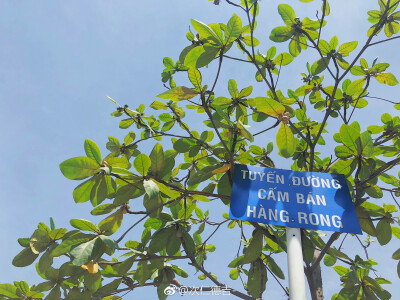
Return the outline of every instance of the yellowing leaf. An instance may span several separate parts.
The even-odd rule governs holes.
[[[379,73],[381,74],[377,74],[375,78],[377,81],[383,84],[387,84],[388,85],[393,86],[398,84],[398,82],[395,76],[391,73]]]
[[[231,165],[229,164],[227,164],[219,168],[212,171],[213,176],[214,175],[220,173],[224,173],[228,171],[231,167]]]
[[[159,98],[163,99],[167,99],[175,101],[185,100],[190,99],[194,97],[199,94],[199,93],[189,88],[183,86],[179,86],[171,89],[165,92],[158,95],[156,96]]]
[[[250,101],[248,101],[249,104],[253,106],[260,112],[262,112],[270,116],[272,116],[277,117],[285,112],[285,108],[283,105],[276,101],[268,98],[262,97],[258,97]]]
[[[98,263],[93,263],[93,261],[90,261],[88,264],[80,266],[83,268],[81,269],[87,270],[90,274],[94,274],[98,273]]]
[[[286,124],[282,123],[278,131],[276,138],[277,145],[280,151],[280,153],[283,157],[288,158],[292,156],[295,152],[296,148],[296,140],[291,130]]]

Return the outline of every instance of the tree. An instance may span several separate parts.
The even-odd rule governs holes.
[[[368,235],[364,241],[353,235],[334,233],[324,238],[314,230],[302,230],[305,272],[313,300],[322,298],[321,262],[337,271],[343,286],[332,299],[388,299],[392,296],[381,286],[391,282],[373,274],[376,262],[368,256],[367,249],[375,237],[385,252],[392,235],[400,239],[399,209],[400,181],[393,173],[400,162],[400,117],[382,114],[382,124],[362,124],[368,129],[362,132],[360,123],[354,121],[355,111],[367,107],[373,80],[391,86],[398,83],[394,75],[386,71],[390,64],[375,60],[369,63],[362,56],[371,48],[398,39],[400,12],[396,11],[399,1],[378,0],[379,9],[367,12],[372,26],[367,32],[368,40],[356,51],[359,42],[353,41],[340,44],[336,36],[322,39],[323,29],[330,13],[329,3],[324,0],[317,20],[299,19],[288,4],[279,4],[278,11],[285,25],[274,28],[269,37],[271,42],[288,44],[288,52],[278,53],[273,45],[264,55],[254,34],[260,4],[258,0],[227,1],[244,19],[234,14],[227,23],[206,24],[192,19],[193,31],[186,33],[190,45],[183,49],[177,60],[165,57],[162,81],[167,89],[150,106],[156,115],[148,114],[143,104],[134,110],[111,99],[117,108],[111,116],[124,118],[119,123],[120,129],[137,128],[127,134],[122,142],[111,136],[106,146],[109,153],[103,157],[98,146],[89,139],[84,142],[85,156],[70,158],[60,164],[61,173],[70,180],[85,180],[74,189],[73,196],[76,203],[90,201],[94,208],[91,212],[94,216],[106,215],[97,225],[87,220],[72,219],[69,224],[76,229],[57,228],[52,218],[49,226],[41,222],[31,236],[17,240],[24,249],[12,260],[15,266],[24,267],[36,262],[37,272],[45,281],[32,287],[23,281],[0,285],[0,299],[120,299],[119,295],[144,286],[156,286],[159,298],[165,300],[167,291],[186,288],[175,276],[186,278],[188,274],[181,266],[184,261],[200,273],[199,277],[242,299],[262,298],[268,278],[279,281],[286,277],[276,261],[286,250],[285,227],[229,220],[226,213],[223,220],[210,220],[209,212],[217,200],[229,207],[233,171],[235,163],[256,165],[273,168],[281,164],[283,158],[293,160],[292,169],[297,170],[339,173],[346,175],[362,230]],[[231,280],[244,279],[242,292],[220,281],[205,261],[216,249],[211,243],[214,233],[224,228],[241,230],[242,238],[237,255],[229,265]],[[268,96],[252,95],[252,86],[239,89],[234,79],[228,81],[229,97],[222,96],[216,89],[223,64],[227,59],[253,66],[256,81],[265,84]],[[315,56],[301,75],[304,83],[285,92],[278,89],[281,70],[306,50]],[[352,256],[340,247],[345,239],[353,239],[361,244],[367,255]],[[276,136],[275,143],[256,145],[253,138],[269,132]],[[216,76],[206,80],[201,72],[209,65],[216,65]],[[139,240],[127,240],[129,234],[137,229],[144,224]],[[140,150],[141,145],[151,142],[153,147],[149,155]],[[379,205],[375,199],[382,198],[386,193],[391,204]],[[331,139],[335,141],[334,154],[326,143]],[[394,260],[400,260],[400,248],[391,255]],[[124,221],[129,224],[126,230],[117,233]],[[62,264],[52,264],[56,257],[62,257]],[[186,115],[202,122],[187,122]],[[207,211],[200,208],[200,202],[207,202]],[[279,156],[274,158],[274,145],[278,148]],[[249,125],[264,128],[256,132]],[[400,109],[400,103],[393,103],[395,109]],[[215,287],[209,286],[202,291],[210,291]],[[175,80],[185,82],[177,87]],[[143,208],[136,209],[142,199]],[[400,277],[400,263],[396,265]],[[250,228],[251,236],[245,236]]]

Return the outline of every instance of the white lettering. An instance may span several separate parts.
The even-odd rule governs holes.
[[[262,206],[259,211],[258,218],[264,217],[262,218],[266,219],[266,215],[265,210]]]
[[[275,201],[276,201],[275,195],[272,189],[269,190],[267,201],[268,200],[272,199],[271,198]]]
[[[267,192],[263,189],[259,189],[258,194],[259,199],[264,199],[267,197],[263,194],[261,193],[265,193]]]
[[[301,220],[305,221],[304,222],[305,223],[303,224],[308,224],[307,218],[307,214],[303,212],[298,212],[298,220],[301,225],[303,223]]]
[[[340,182],[339,184],[339,180],[335,179],[333,179],[332,182],[332,187],[336,189],[340,189],[341,187]]]
[[[265,173],[258,172],[258,173],[260,177],[260,181],[263,181],[263,179],[265,175]]]
[[[304,195],[300,193],[296,193],[297,203],[303,203],[305,202]]]
[[[273,178],[274,174],[272,173],[268,173],[267,176],[267,182],[272,183],[274,183],[274,179]]]
[[[284,192],[282,195],[282,192],[278,191],[278,201],[280,201],[285,202],[285,198],[287,203],[288,201],[289,203],[289,196],[288,192]]]
[[[305,178],[306,177],[301,177],[301,179],[303,186],[310,186],[310,177],[307,177],[307,183],[306,185]]]
[[[293,176],[292,179],[292,184],[297,186],[300,185],[300,178],[299,178],[295,176]]]
[[[307,204],[312,203],[314,206],[316,204],[311,193],[309,193],[307,197],[307,203],[306,201]]]
[[[257,179],[256,178],[257,173],[255,172],[249,171],[249,179],[253,181]]]
[[[329,215],[325,215],[325,216],[321,214],[320,213],[321,222],[321,226],[324,226],[326,223],[326,226],[331,226]]]
[[[281,210],[280,213],[280,220],[283,222],[289,222],[289,219],[288,212],[284,210]]]
[[[333,216],[332,217],[332,222],[334,227],[339,228],[343,228],[342,221],[341,223],[341,218],[339,216],[335,215]]]
[[[321,181],[321,185],[324,189],[324,187],[330,188],[330,184],[329,179],[320,179]]]
[[[248,171],[249,170],[242,170],[243,178],[244,179],[246,179],[246,175]]]
[[[256,208],[257,207],[253,206],[253,210],[251,210],[250,206],[247,206],[247,217],[250,217],[250,213],[251,213],[254,215],[251,217],[256,218]]]
[[[282,175],[276,175],[276,180],[278,184],[279,182],[283,184],[284,184],[284,176]]]
[[[317,215],[318,214],[312,213],[310,213],[309,216],[310,223],[313,225],[318,225],[319,223],[319,219]],[[316,219],[314,220],[313,221],[313,216]]]
[[[320,187],[320,185],[319,178],[317,177],[313,177],[311,180],[312,186],[318,188],[316,187]]]
[[[321,205],[326,206],[326,200],[324,195],[316,195],[317,203],[319,205],[323,204]]]
[[[270,220],[274,219],[276,221],[278,220],[277,215],[277,210],[275,209],[276,210],[269,209],[269,218]]]

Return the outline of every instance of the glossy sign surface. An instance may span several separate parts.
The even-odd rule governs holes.
[[[241,165],[235,165],[229,218],[234,219],[291,227],[362,234],[358,220],[344,175],[340,174],[296,171]]]

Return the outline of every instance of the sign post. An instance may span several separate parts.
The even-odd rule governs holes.
[[[303,258],[301,236],[301,230],[298,228],[294,228],[286,227],[287,243],[287,250],[289,278],[289,284],[290,300],[306,300],[306,288],[304,275]]]
[[[287,235],[287,247],[290,296],[290,300],[306,300],[306,295],[301,237],[300,228],[362,234],[344,174],[340,174],[296,171],[241,165],[235,165],[229,218],[273,225],[285,226]]]

